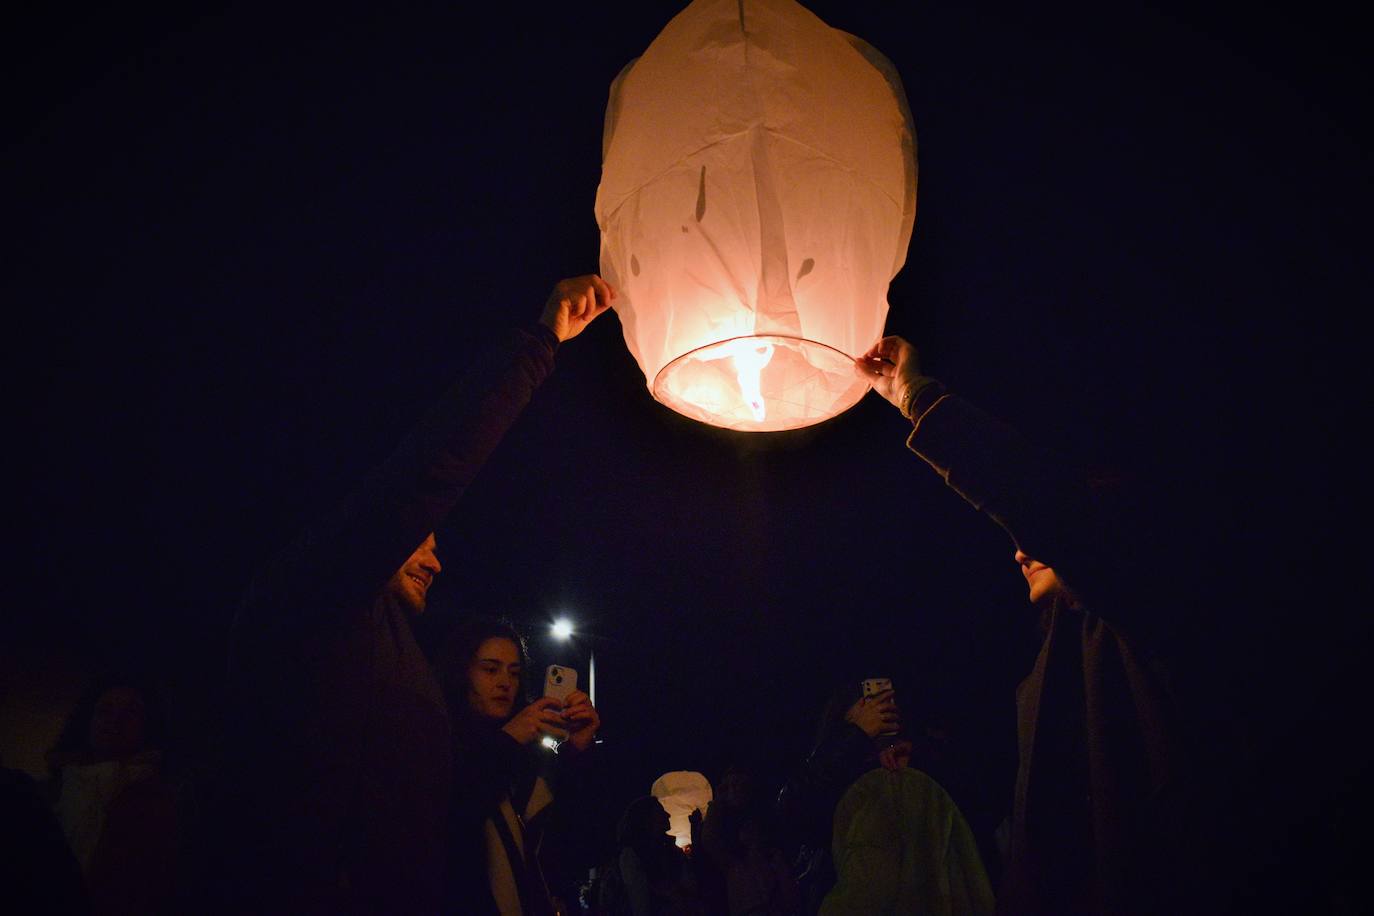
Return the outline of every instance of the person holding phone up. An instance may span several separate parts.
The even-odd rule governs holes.
[[[831,853],[832,827],[835,808],[849,786],[860,776],[876,766],[895,768],[892,761],[883,759],[892,737],[901,731],[900,709],[890,682],[877,695],[865,695],[862,686],[847,680],[833,691],[822,711],[811,753],[783,786],[776,803],[777,812],[796,848],[785,851],[799,863],[798,876],[803,898],[803,913],[814,914],[836,879]]]
[[[546,695],[527,703],[522,689],[529,663],[523,638],[504,621],[475,616],[458,624],[436,654],[435,666],[454,724],[454,782],[449,834],[449,861],[446,871],[446,912],[519,914],[543,916],[560,912],[549,892],[539,858],[540,844],[553,798],[567,794],[593,742],[601,721],[587,694],[575,689],[562,698]],[[544,743],[558,742],[556,754]]]
[[[780,791],[775,807],[789,833],[800,843],[796,858],[803,914],[914,912],[985,916],[993,911],[992,894],[972,835],[952,799],[929,775],[910,768],[913,745],[903,734],[901,713],[891,679],[871,678],[861,682],[847,681],[834,691],[823,710],[813,750]]]

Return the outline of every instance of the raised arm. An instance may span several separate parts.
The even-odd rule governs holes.
[[[587,276],[561,281],[551,293],[539,322],[501,337],[482,353],[386,460],[331,514],[306,530],[254,581],[244,611],[271,626],[297,625],[312,626],[327,622],[330,614],[365,604],[452,510],[484,463],[552,370],[558,344],[575,336],[608,308],[614,293],[599,277]]]
[[[1096,606],[1118,607],[1123,583],[1123,520],[1107,510],[1087,479],[1054,453],[1031,445],[1011,427],[948,391],[940,382],[921,373],[916,349],[901,337],[886,337],[855,363],[857,368],[884,398],[895,405],[914,424],[907,445],[928,463],[963,498],[1006,530],[1019,550],[1054,569],[1070,592]]]

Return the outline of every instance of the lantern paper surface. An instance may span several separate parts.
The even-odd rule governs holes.
[[[750,431],[790,430],[822,421],[852,406],[868,389],[851,362],[882,335],[889,282],[904,262],[915,213],[916,174],[914,136],[901,82],[886,59],[863,41],[831,28],[792,0],[696,0],[671,21],[643,54],[624,69],[611,87],[603,144],[603,171],[595,208],[601,232],[601,272],[619,292],[615,306],[631,349],[655,398],[682,414],[717,426]]]
[[[694,811],[701,811],[704,815],[713,797],[712,787],[701,773],[690,771],[672,771],[665,774],[654,782],[650,794],[657,798],[669,816],[669,833],[675,837],[676,845],[682,847],[691,844],[690,814]]]

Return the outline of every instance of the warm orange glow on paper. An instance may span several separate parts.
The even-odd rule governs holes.
[[[626,339],[656,400],[685,415],[716,426],[749,431],[787,430],[820,422],[854,405],[868,388],[852,371],[852,356],[865,351],[883,333],[888,283],[904,262],[915,210],[915,141],[900,80],[884,57],[861,40],[831,28],[791,0],[697,0],[680,13],[612,85],[608,107],[596,211],[602,237],[601,272],[619,290],[616,304]]]
[[[668,834],[674,836],[676,845],[681,848],[692,843],[690,819],[692,812],[699,811],[704,816],[713,798],[712,786],[701,773],[693,771],[673,771],[664,774],[653,783],[650,792],[659,802],[669,816]]]

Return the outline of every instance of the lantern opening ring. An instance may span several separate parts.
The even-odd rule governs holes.
[[[705,423],[741,431],[766,432],[800,428],[819,423],[853,406],[870,388],[868,381],[854,373],[854,357],[828,344],[795,335],[759,334],[726,338],[686,351],[667,363],[656,375],[651,390],[654,398],[679,413]],[[745,395],[746,375],[752,375],[755,396]],[[740,357],[755,364],[748,372],[740,366]]]

